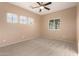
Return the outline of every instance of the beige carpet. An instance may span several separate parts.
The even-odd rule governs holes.
[[[75,44],[62,41],[55,40],[43,39],[32,39],[34,40],[30,40],[22,42],[15,44],[0,48],[0,55],[5,56],[73,56],[77,55]]]

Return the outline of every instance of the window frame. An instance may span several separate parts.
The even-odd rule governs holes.
[[[59,28],[55,29],[57,28],[53,28],[51,29],[49,26],[50,21],[49,19],[48,21],[48,30],[54,30],[55,31],[56,30],[60,30],[60,24],[59,24]],[[50,20],[55,20],[54,21],[54,23],[56,19],[59,19],[59,23],[60,21],[60,18],[59,18],[54,18]]]
[[[33,24],[34,20],[34,18],[30,17],[28,17],[28,22],[29,20],[28,24],[30,24],[28,25]]]
[[[11,24],[18,23],[18,15],[15,13],[8,12],[6,13],[6,17],[7,21],[6,19],[7,23],[13,23]],[[13,18],[14,16],[15,18]],[[16,22],[15,20],[16,19]]]
[[[28,24],[28,17],[25,16],[19,16],[19,24]],[[21,20],[21,17],[25,18],[25,20]],[[26,22],[23,22],[23,21],[26,21]],[[22,22],[21,22],[22,21]]]

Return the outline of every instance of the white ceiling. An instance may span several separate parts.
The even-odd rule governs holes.
[[[41,12],[39,12],[39,8],[33,9],[32,10],[31,6],[37,6],[39,5],[35,2],[10,2],[10,3],[18,6],[33,12],[40,15],[44,15],[49,13],[58,11],[68,8],[75,6],[76,6],[77,3],[75,2],[52,2],[52,4],[48,6],[46,7],[48,7],[52,10],[49,10],[49,11],[45,9]]]

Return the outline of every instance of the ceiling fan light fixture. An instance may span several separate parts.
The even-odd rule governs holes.
[[[40,9],[44,9],[43,5],[42,7],[41,5]]]
[[[53,2],[42,3],[44,2],[35,2],[39,5],[37,6],[32,8],[32,9],[37,8],[39,8],[39,12],[40,12],[44,9],[49,10],[51,9],[46,6],[49,5]]]

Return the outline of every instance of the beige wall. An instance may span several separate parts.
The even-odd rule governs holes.
[[[78,51],[78,55],[79,53],[79,3],[77,6],[77,39]]]
[[[41,23],[41,35],[43,38],[52,39],[61,40],[69,42],[73,42],[76,41],[76,7],[71,7],[73,8],[69,8],[61,11],[56,12],[46,15],[42,16]],[[50,30],[48,30],[48,20],[54,19],[55,18],[59,18],[61,22],[60,27],[60,29],[56,31]]]
[[[39,22],[40,16],[29,11],[16,6],[6,3],[0,3],[0,46],[4,46],[10,44],[17,43],[15,42],[20,42],[26,40],[33,39],[39,37],[39,31],[40,33],[39,28],[40,28],[39,25],[40,27]],[[6,22],[6,13],[9,12],[17,14],[18,16],[23,15],[24,16],[28,16],[34,18],[34,23],[32,25],[28,25],[18,24],[20,23],[16,24],[10,24]]]

